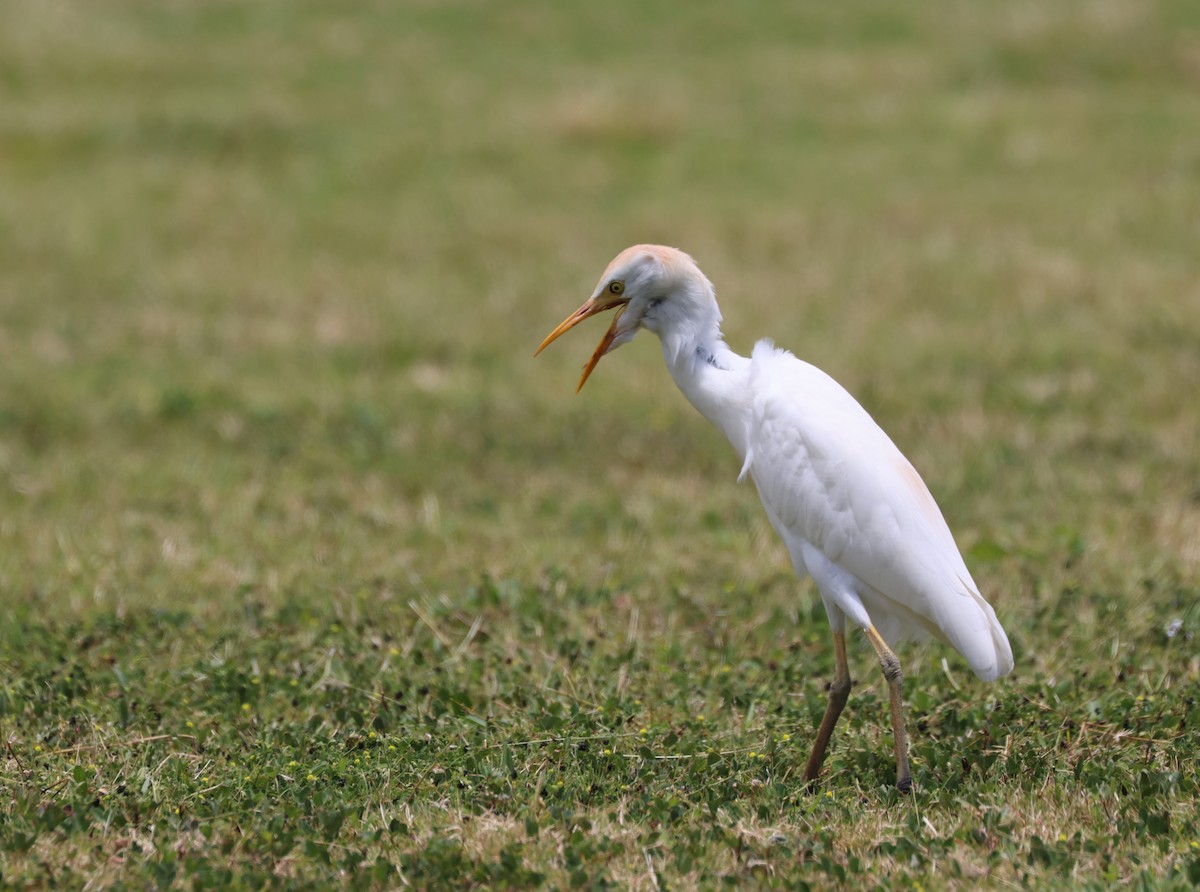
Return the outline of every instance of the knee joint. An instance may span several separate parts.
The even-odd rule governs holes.
[[[890,653],[880,658],[883,675],[887,681],[899,683],[902,678],[902,672],[900,663],[897,657]]]

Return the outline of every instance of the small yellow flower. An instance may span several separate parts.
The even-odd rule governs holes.
[[[260,678],[256,676],[251,679],[251,683],[254,685],[259,685],[261,682]]]
[[[393,753],[396,749],[395,745],[389,745],[388,747],[388,751]]]
[[[185,726],[189,729],[194,729],[195,725],[192,721],[189,720],[185,722]]]
[[[251,707],[249,703],[243,703],[241,707],[242,710],[247,712],[250,711]]]
[[[306,776],[306,779],[310,782],[315,781],[318,779],[317,778],[314,774],[310,773]]]
[[[367,736],[369,740],[373,740],[377,738],[377,734],[374,730],[370,730]]]
[[[389,656],[395,657],[400,655],[400,651],[397,647],[393,647],[389,649]]]
[[[612,750],[608,748],[606,748],[602,750],[602,755],[607,756],[612,755]]]
[[[40,753],[43,749],[41,745],[35,745],[33,749],[35,753]]]
[[[824,794],[826,798],[832,799],[834,797],[834,793],[832,791],[828,790]]]
[[[748,755],[750,759],[754,759],[757,755],[756,751],[750,750],[752,751],[749,751]]]
[[[647,735],[648,733],[648,729],[644,727],[643,727],[639,729],[639,734],[643,736]]]
[[[288,764],[288,767],[293,768],[298,767],[299,763],[299,762],[295,760],[291,760]]]
[[[707,720],[704,714],[698,714],[695,719],[699,723],[703,723]]]
[[[731,665],[726,663],[722,665],[720,671],[725,674],[730,673],[732,669]]]
[[[786,742],[790,740],[792,736],[788,733],[784,733],[782,736],[782,741]]]
[[[209,779],[210,780],[208,776],[203,776],[199,779],[201,783],[205,784],[209,783]]]
[[[252,780],[252,775],[248,774],[244,777],[244,782],[251,782]]]
[[[1059,842],[1064,842],[1067,840],[1067,836],[1063,833],[1059,833],[1057,838]]]

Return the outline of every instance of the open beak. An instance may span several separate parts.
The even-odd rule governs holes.
[[[618,309],[609,328],[590,359],[584,367],[576,392],[580,391],[601,357],[610,349],[617,333],[616,328],[627,301],[622,300],[612,303],[603,303],[590,299],[569,316],[548,335],[535,352],[535,356],[560,336],[587,318],[615,307]]]

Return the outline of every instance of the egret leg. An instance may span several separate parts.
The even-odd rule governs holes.
[[[889,690],[891,717],[894,735],[897,769],[897,789],[903,793],[908,793],[912,786],[912,778],[909,764],[907,740],[904,721],[902,697],[902,674],[899,660],[872,624],[865,629],[867,637],[877,653]]]
[[[811,783],[818,777],[833,730],[846,704],[851,687],[844,632],[836,629],[833,633],[835,652],[835,676],[829,690],[829,701],[803,775],[805,781]]]

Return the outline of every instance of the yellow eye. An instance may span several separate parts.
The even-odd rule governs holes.
[[[615,295],[621,294],[624,290],[624,283],[621,281],[614,281],[609,284],[608,288],[609,292]]]

